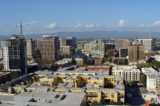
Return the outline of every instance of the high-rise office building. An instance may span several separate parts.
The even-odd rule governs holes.
[[[5,39],[3,46],[3,54],[4,54],[3,56],[4,70],[8,71],[9,70],[17,70],[15,71],[19,70],[21,73],[21,75],[26,74],[28,73],[27,68],[27,60],[26,45],[25,39],[23,37],[14,35],[15,36],[10,37],[12,38]]]
[[[35,57],[35,44],[33,40],[31,39],[29,39],[25,42],[27,42],[27,58],[31,58],[31,59]]]
[[[151,38],[141,39],[137,39],[139,44],[145,45],[144,46],[145,51],[153,51],[155,49],[156,45],[156,38],[149,37]]]
[[[60,48],[59,43],[59,37],[57,36],[44,35],[41,40],[41,47],[42,45],[41,50],[41,56],[43,60],[58,60],[58,53]]]
[[[76,48],[76,38],[74,37],[68,37],[66,38],[72,40],[72,44],[71,48]]]
[[[137,62],[139,60],[144,59],[144,45],[140,44],[138,44],[137,39],[135,36],[134,40],[134,44],[130,44],[128,47],[128,61],[131,62]]]
[[[68,46],[72,47],[72,39],[63,39],[62,42],[62,46]]]

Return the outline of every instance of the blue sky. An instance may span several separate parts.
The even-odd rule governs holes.
[[[70,31],[90,31],[99,30],[132,31],[160,31],[160,0],[0,0],[0,35],[4,35],[16,33],[19,33],[19,28],[14,27],[21,21],[24,23],[27,22],[37,21],[36,23],[28,25],[23,27],[24,34],[53,32]]]

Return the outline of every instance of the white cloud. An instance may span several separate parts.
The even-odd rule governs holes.
[[[73,27],[77,28],[82,27],[82,25],[83,24],[79,23]]]
[[[141,24],[140,27],[145,27],[145,25],[143,24]]]
[[[156,23],[155,21],[153,25],[160,26],[160,21],[156,21]]]
[[[46,29],[53,29],[57,28],[57,24],[55,23],[53,23],[44,27]]]
[[[88,24],[84,26],[87,28],[93,28],[94,26],[93,22],[92,24]]]
[[[119,25],[117,26],[123,27],[127,22],[125,20],[121,19],[120,21],[119,19]]]
[[[9,29],[4,29],[5,32],[9,32]]]

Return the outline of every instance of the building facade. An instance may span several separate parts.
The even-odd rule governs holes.
[[[71,49],[71,47],[69,46],[61,46],[61,53],[64,54],[70,55]]]
[[[140,44],[138,44],[137,39],[137,38],[135,35],[134,42],[134,43],[129,45],[128,48],[128,61],[131,62],[137,62],[139,60],[144,59],[144,45]]]
[[[128,49],[126,48],[127,49],[123,48],[119,48],[119,57],[124,57],[128,56]]]
[[[84,46],[84,43],[80,42],[81,43],[77,43],[77,49],[79,50],[83,50]]]
[[[105,55],[105,41],[101,40],[95,40],[91,42],[91,53],[92,57],[94,57],[103,58]]]
[[[139,44],[145,45],[144,46],[144,50],[147,51],[153,51],[155,49],[156,45],[156,38],[153,38],[151,37],[147,39],[137,39]]]
[[[71,48],[76,48],[76,38],[74,37],[67,37],[68,41],[69,39],[72,40],[72,44]]]
[[[35,57],[35,44],[33,40],[31,39],[29,39],[25,42],[27,42],[27,58],[31,58],[31,59]]]
[[[23,37],[15,36],[10,37],[12,38],[5,39],[4,45],[3,48],[3,54],[4,54],[3,56],[4,70],[8,71],[9,70],[17,70],[21,71],[21,75],[26,74],[28,73],[27,68],[27,56],[26,47],[26,43]]]
[[[60,48],[59,45],[59,37],[57,36],[44,35],[42,38],[41,43],[42,43],[41,52],[41,56],[43,60],[57,60],[58,58],[58,53]]]
[[[130,81],[128,82],[135,81],[140,81],[140,70],[136,68],[138,67],[134,66],[127,66],[129,65],[125,66],[121,65],[122,66],[114,66],[112,69],[112,75],[119,76],[120,76],[126,81]]]
[[[85,42],[83,51],[86,52],[90,54],[91,52],[91,43],[86,43]]]

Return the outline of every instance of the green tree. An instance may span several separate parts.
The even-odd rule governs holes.
[[[110,56],[109,62],[111,63],[112,62],[112,58]]]
[[[83,58],[83,62],[84,64],[88,64],[88,57],[85,55]]]
[[[135,81],[130,82],[133,84],[131,85],[137,86],[137,83],[139,82]]]
[[[142,70],[140,69],[146,67],[151,67],[151,64],[149,63],[141,63],[136,65],[138,69]]]
[[[0,70],[3,70],[4,69],[4,65],[2,64],[0,64]]]
[[[142,75],[141,78],[141,82],[142,82],[144,87],[146,87],[146,79],[147,79],[146,75]]]
[[[72,58],[71,63],[72,65],[76,65],[76,61],[75,58]]]
[[[154,103],[150,103],[152,104],[149,104],[149,106],[158,106]]]
[[[125,58],[124,60],[124,64],[127,65],[128,65],[128,59]]]

